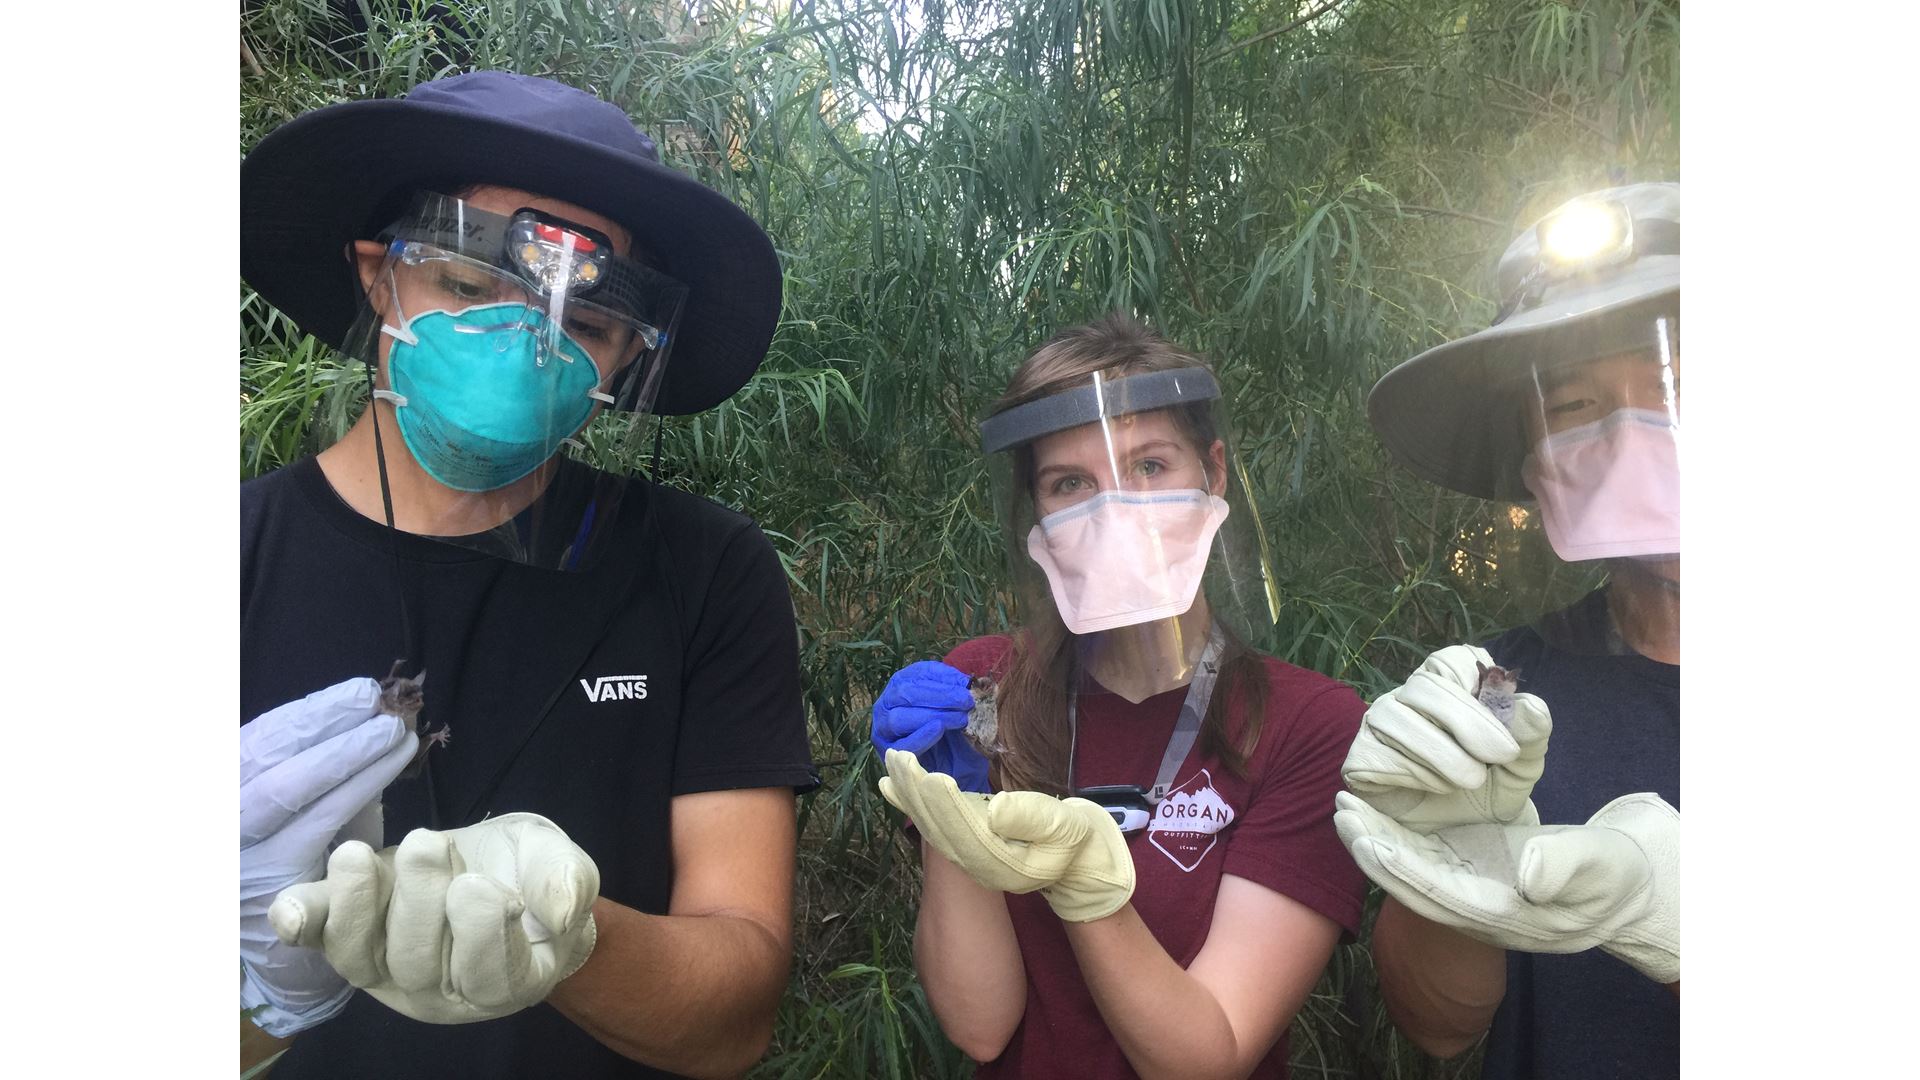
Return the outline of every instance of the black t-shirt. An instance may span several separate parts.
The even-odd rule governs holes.
[[[1510,631],[1485,646],[1499,666],[1520,669],[1519,689],[1543,698],[1554,720],[1544,771],[1532,796],[1544,824],[1581,824],[1611,800],[1629,793],[1653,792],[1679,809],[1680,669],[1627,651],[1611,631],[1604,592],[1596,592],[1541,626]],[[1568,956],[1508,951],[1508,989],[1491,1027],[1483,1080],[1600,1080],[1614,1078],[1649,1080],[1679,1076],[1679,1002],[1669,990],[1599,949]]]
[[[542,569],[392,530],[353,511],[331,489],[314,459],[307,459],[241,486],[241,721],[353,676],[384,676],[400,656],[426,671],[423,730],[450,724],[452,742],[430,752],[425,776],[397,782],[383,794],[385,841],[393,845],[415,827],[455,828],[513,810],[538,813],[557,823],[599,866],[604,897],[644,912],[665,913],[671,894],[670,799],[710,790],[814,785],[799,686],[796,627],[783,569],[768,540],[747,518],[691,495],[632,479],[595,566],[573,572]],[[311,1077],[647,1077],[668,1075],[622,1059],[544,1003],[492,1022],[451,1026],[419,1024],[358,993],[340,1015],[301,1034],[273,1071],[277,1080]],[[407,588],[411,640],[405,640],[395,589]]]

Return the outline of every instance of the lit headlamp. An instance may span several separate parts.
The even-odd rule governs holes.
[[[1615,267],[1644,255],[1678,254],[1678,226],[1673,222],[1646,220],[1638,227],[1624,202],[1583,198],[1537,223],[1533,231],[1537,253],[1532,266],[1505,298],[1492,323],[1497,325],[1518,311],[1541,303],[1548,286]]]
[[[506,252],[516,271],[542,292],[549,294],[562,289],[569,295],[589,294],[606,280],[613,251],[611,242],[605,234],[537,211],[524,209],[512,216],[508,229]]]
[[[1543,265],[1563,273],[1589,272],[1626,261],[1633,256],[1633,220],[1626,207],[1618,202],[1582,200],[1539,222],[1535,230]]]

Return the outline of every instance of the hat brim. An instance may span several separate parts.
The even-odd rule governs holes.
[[[1628,270],[1599,282],[1579,282],[1549,292],[1543,302],[1483,331],[1433,347],[1390,370],[1369,393],[1367,405],[1370,424],[1395,458],[1413,473],[1449,489],[1488,499],[1525,500],[1531,497],[1520,480],[1519,465],[1527,447],[1513,394],[1528,382],[1532,368],[1584,360],[1648,343],[1652,315],[1678,306],[1679,256],[1649,256],[1636,260]]]
[[[772,242],[753,220],[725,196],[668,167],[582,139],[465,111],[398,99],[379,99],[337,105],[295,118],[262,140],[241,166],[241,272],[254,289],[308,333],[339,349],[360,308],[363,291],[347,255],[348,246],[385,224],[368,221],[394,194],[434,183],[490,184],[522,189],[592,209],[627,228],[646,259],[689,288],[667,369],[652,412],[675,415],[699,412],[721,403],[750,379],[765,355],[779,318],[782,278]]]

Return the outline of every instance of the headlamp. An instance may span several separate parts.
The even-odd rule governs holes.
[[[609,261],[612,257],[612,243],[603,233],[529,209],[523,209],[512,217],[508,230],[506,251],[516,270],[544,294],[562,290],[571,295],[588,295],[606,279]]]
[[[1549,286],[1624,264],[1642,255],[1678,254],[1677,225],[1651,220],[1637,237],[1632,214],[1623,202],[1582,198],[1539,222],[1533,231],[1537,253],[1532,266],[1507,295],[1491,323],[1496,326],[1516,312],[1540,304]]]
[[[1539,223],[1536,232],[1542,263],[1565,273],[1594,270],[1626,261],[1633,253],[1633,222],[1627,208],[1620,203],[1605,201],[1581,201],[1568,207]]]

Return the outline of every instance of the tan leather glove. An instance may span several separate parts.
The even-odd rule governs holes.
[[[913,821],[928,843],[983,887],[1011,893],[1041,892],[1062,920],[1083,922],[1111,915],[1129,900],[1134,886],[1133,862],[1117,823],[1099,806],[1085,799],[1061,799],[1031,791],[1003,792],[989,796],[961,792],[950,775],[926,772],[912,754],[892,749],[885,755],[889,774],[878,782],[883,796]]]
[[[1088,922],[1111,915],[1128,902],[1135,885],[1135,867],[1121,830],[1110,814],[1094,802],[1080,798],[1062,799],[1032,791],[1011,791],[992,796],[988,809],[988,827],[1009,840],[1026,844],[1030,859],[1044,859],[1046,865],[1065,862],[1057,880],[1040,890],[1058,916],[1068,922]]]
[[[1451,827],[1421,835],[1348,793],[1336,794],[1335,828],[1366,876],[1416,914],[1493,946],[1537,953],[1570,953],[1600,947],[1661,983],[1679,978],[1679,812],[1654,794],[1626,795],[1607,804],[1583,825],[1525,826],[1476,825]]]
[[[1348,788],[1372,806],[1412,830],[1423,833],[1450,826],[1478,824],[1538,825],[1539,816],[1529,796],[1543,769],[1552,720],[1544,702],[1532,694],[1515,694],[1510,725],[1503,722],[1475,698],[1480,664],[1492,665],[1492,656],[1475,646],[1457,645],[1432,653],[1403,685],[1381,696],[1369,707],[1341,771]]]
[[[988,827],[988,804],[992,796],[960,791],[951,775],[926,772],[914,754],[898,750],[886,751],[887,776],[879,779],[880,794],[912,821],[928,844],[984,887],[1010,893],[1030,893],[1056,881],[1065,869],[1065,857],[1044,851],[1034,859]]]

